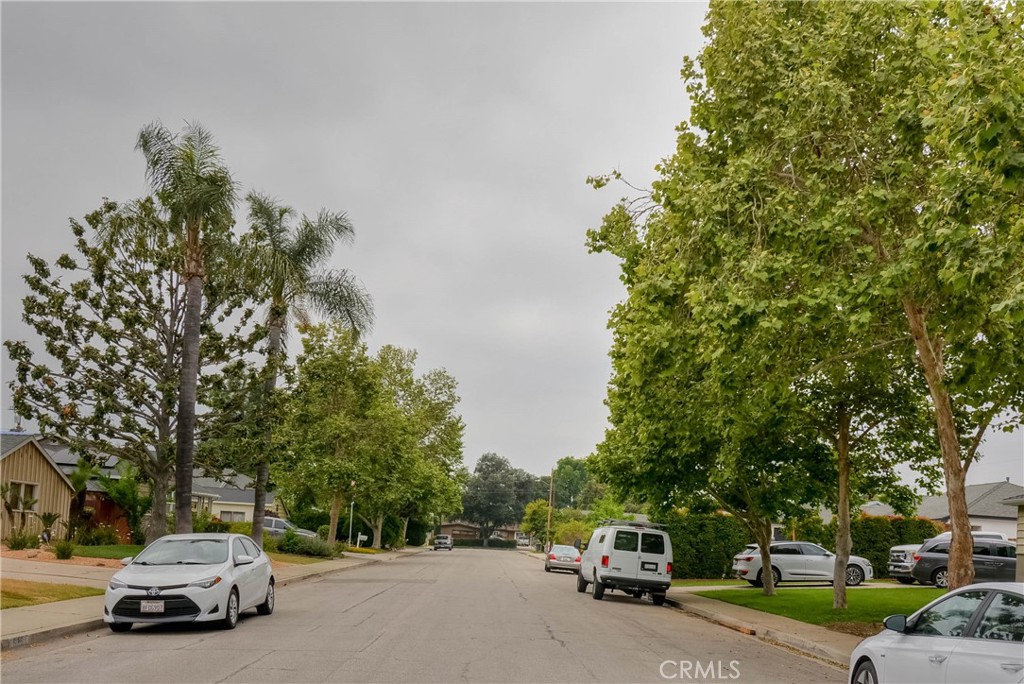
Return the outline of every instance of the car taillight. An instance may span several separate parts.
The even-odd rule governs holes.
[[[601,566],[607,568],[609,564],[609,556],[605,555],[603,555],[601,559]]]
[[[581,561],[581,557],[579,556],[577,556],[575,560],[576,563],[580,563]]]
[[[550,555],[549,553],[549,559],[551,560],[555,560],[556,558],[555,554],[551,553]]]
[[[670,575],[671,575],[672,571],[672,564],[670,561],[666,566],[666,573]]]
[[[740,559],[747,562],[752,562],[754,559],[754,557],[752,556],[745,556]]]

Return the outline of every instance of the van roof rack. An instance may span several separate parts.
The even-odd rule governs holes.
[[[633,520],[613,519],[609,518],[601,521],[601,526],[606,526],[610,525],[654,528],[658,528],[662,529],[668,526],[664,524],[651,522],[650,521],[644,522]]]

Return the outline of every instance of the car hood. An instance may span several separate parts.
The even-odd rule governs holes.
[[[856,562],[864,565],[871,566],[871,562],[867,559],[859,556],[852,555],[848,558],[850,562]]]
[[[153,566],[131,565],[118,572],[111,578],[130,585],[143,586],[163,586],[184,585],[223,573],[226,563],[219,563],[211,565],[161,565]]]

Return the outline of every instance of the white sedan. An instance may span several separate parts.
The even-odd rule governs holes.
[[[948,684],[1018,684],[1024,680],[1024,583],[1001,582],[969,585],[950,592],[910,616],[894,615],[885,619],[885,631],[862,641],[852,653],[850,663],[850,680],[852,684],[913,683],[944,682]]]
[[[181,534],[162,537],[148,546],[136,558],[126,558],[121,562],[126,566],[112,577],[105,593],[104,620],[113,632],[129,631],[134,623],[201,622],[217,621],[226,629],[234,629],[242,611],[254,607],[261,616],[273,613],[275,598],[274,577],[270,560],[248,536],[233,534]]]

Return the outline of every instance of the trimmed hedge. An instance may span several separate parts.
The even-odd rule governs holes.
[[[671,541],[673,550],[673,579],[714,579],[731,577],[732,557],[751,541],[749,533],[739,520],[731,516],[716,514],[683,513],[672,511],[656,520],[665,525]]]
[[[317,537],[308,537],[297,535],[293,530],[287,530],[277,543],[277,551],[283,553],[330,558],[334,556],[334,549],[323,540]]]
[[[514,540],[492,539],[488,539],[487,548],[503,548],[501,549],[517,548],[517,544]],[[453,546],[474,547],[484,547],[484,539],[479,539],[453,538]]]

